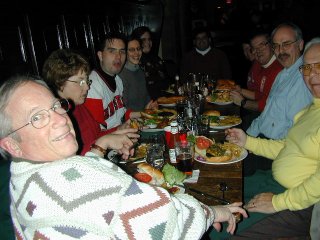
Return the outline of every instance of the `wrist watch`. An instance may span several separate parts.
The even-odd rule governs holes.
[[[245,105],[247,101],[247,100],[245,97],[241,102],[240,106],[241,106],[243,109]]]

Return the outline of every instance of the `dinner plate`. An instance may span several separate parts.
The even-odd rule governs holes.
[[[221,162],[208,162],[202,157],[198,155],[200,154],[195,153],[195,155],[194,160],[201,163],[215,165],[222,165],[235,163],[241,161],[247,157],[248,153],[248,151],[247,150],[243,148],[240,156],[237,158],[230,159],[229,161]]]
[[[208,101],[210,103],[218,105],[228,105],[233,103],[233,101],[224,102],[220,102]]]
[[[157,105],[164,107],[175,107],[176,105],[176,103],[171,103],[163,104],[165,103],[160,103]]]
[[[227,129],[238,125],[242,123],[242,121],[239,117],[240,122],[232,124],[226,125],[217,125],[211,126],[209,127],[213,129],[220,130]],[[221,119],[227,117],[225,116],[220,116],[219,118]]]

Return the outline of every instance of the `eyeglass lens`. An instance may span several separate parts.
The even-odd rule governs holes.
[[[306,64],[301,66],[300,69],[300,70],[304,76],[309,76],[313,68],[315,69],[317,73],[320,73],[320,63],[316,63],[312,64]]]

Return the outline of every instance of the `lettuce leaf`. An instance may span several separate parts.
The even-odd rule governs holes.
[[[164,175],[165,181],[171,186],[175,185],[176,184],[182,184],[186,177],[186,174],[178,170],[173,166],[167,163],[166,163],[163,168],[162,171]]]

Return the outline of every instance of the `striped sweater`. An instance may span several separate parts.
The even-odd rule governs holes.
[[[134,179],[112,163],[97,157],[90,152],[85,157],[77,156],[51,162],[33,162],[22,159],[14,159],[11,165],[11,174],[10,189],[12,201],[11,206],[11,212],[17,239],[57,239],[61,240],[68,239],[156,239],[199,239],[212,223],[214,215],[211,209],[187,194],[181,194],[171,195],[164,189],[139,182]]]

